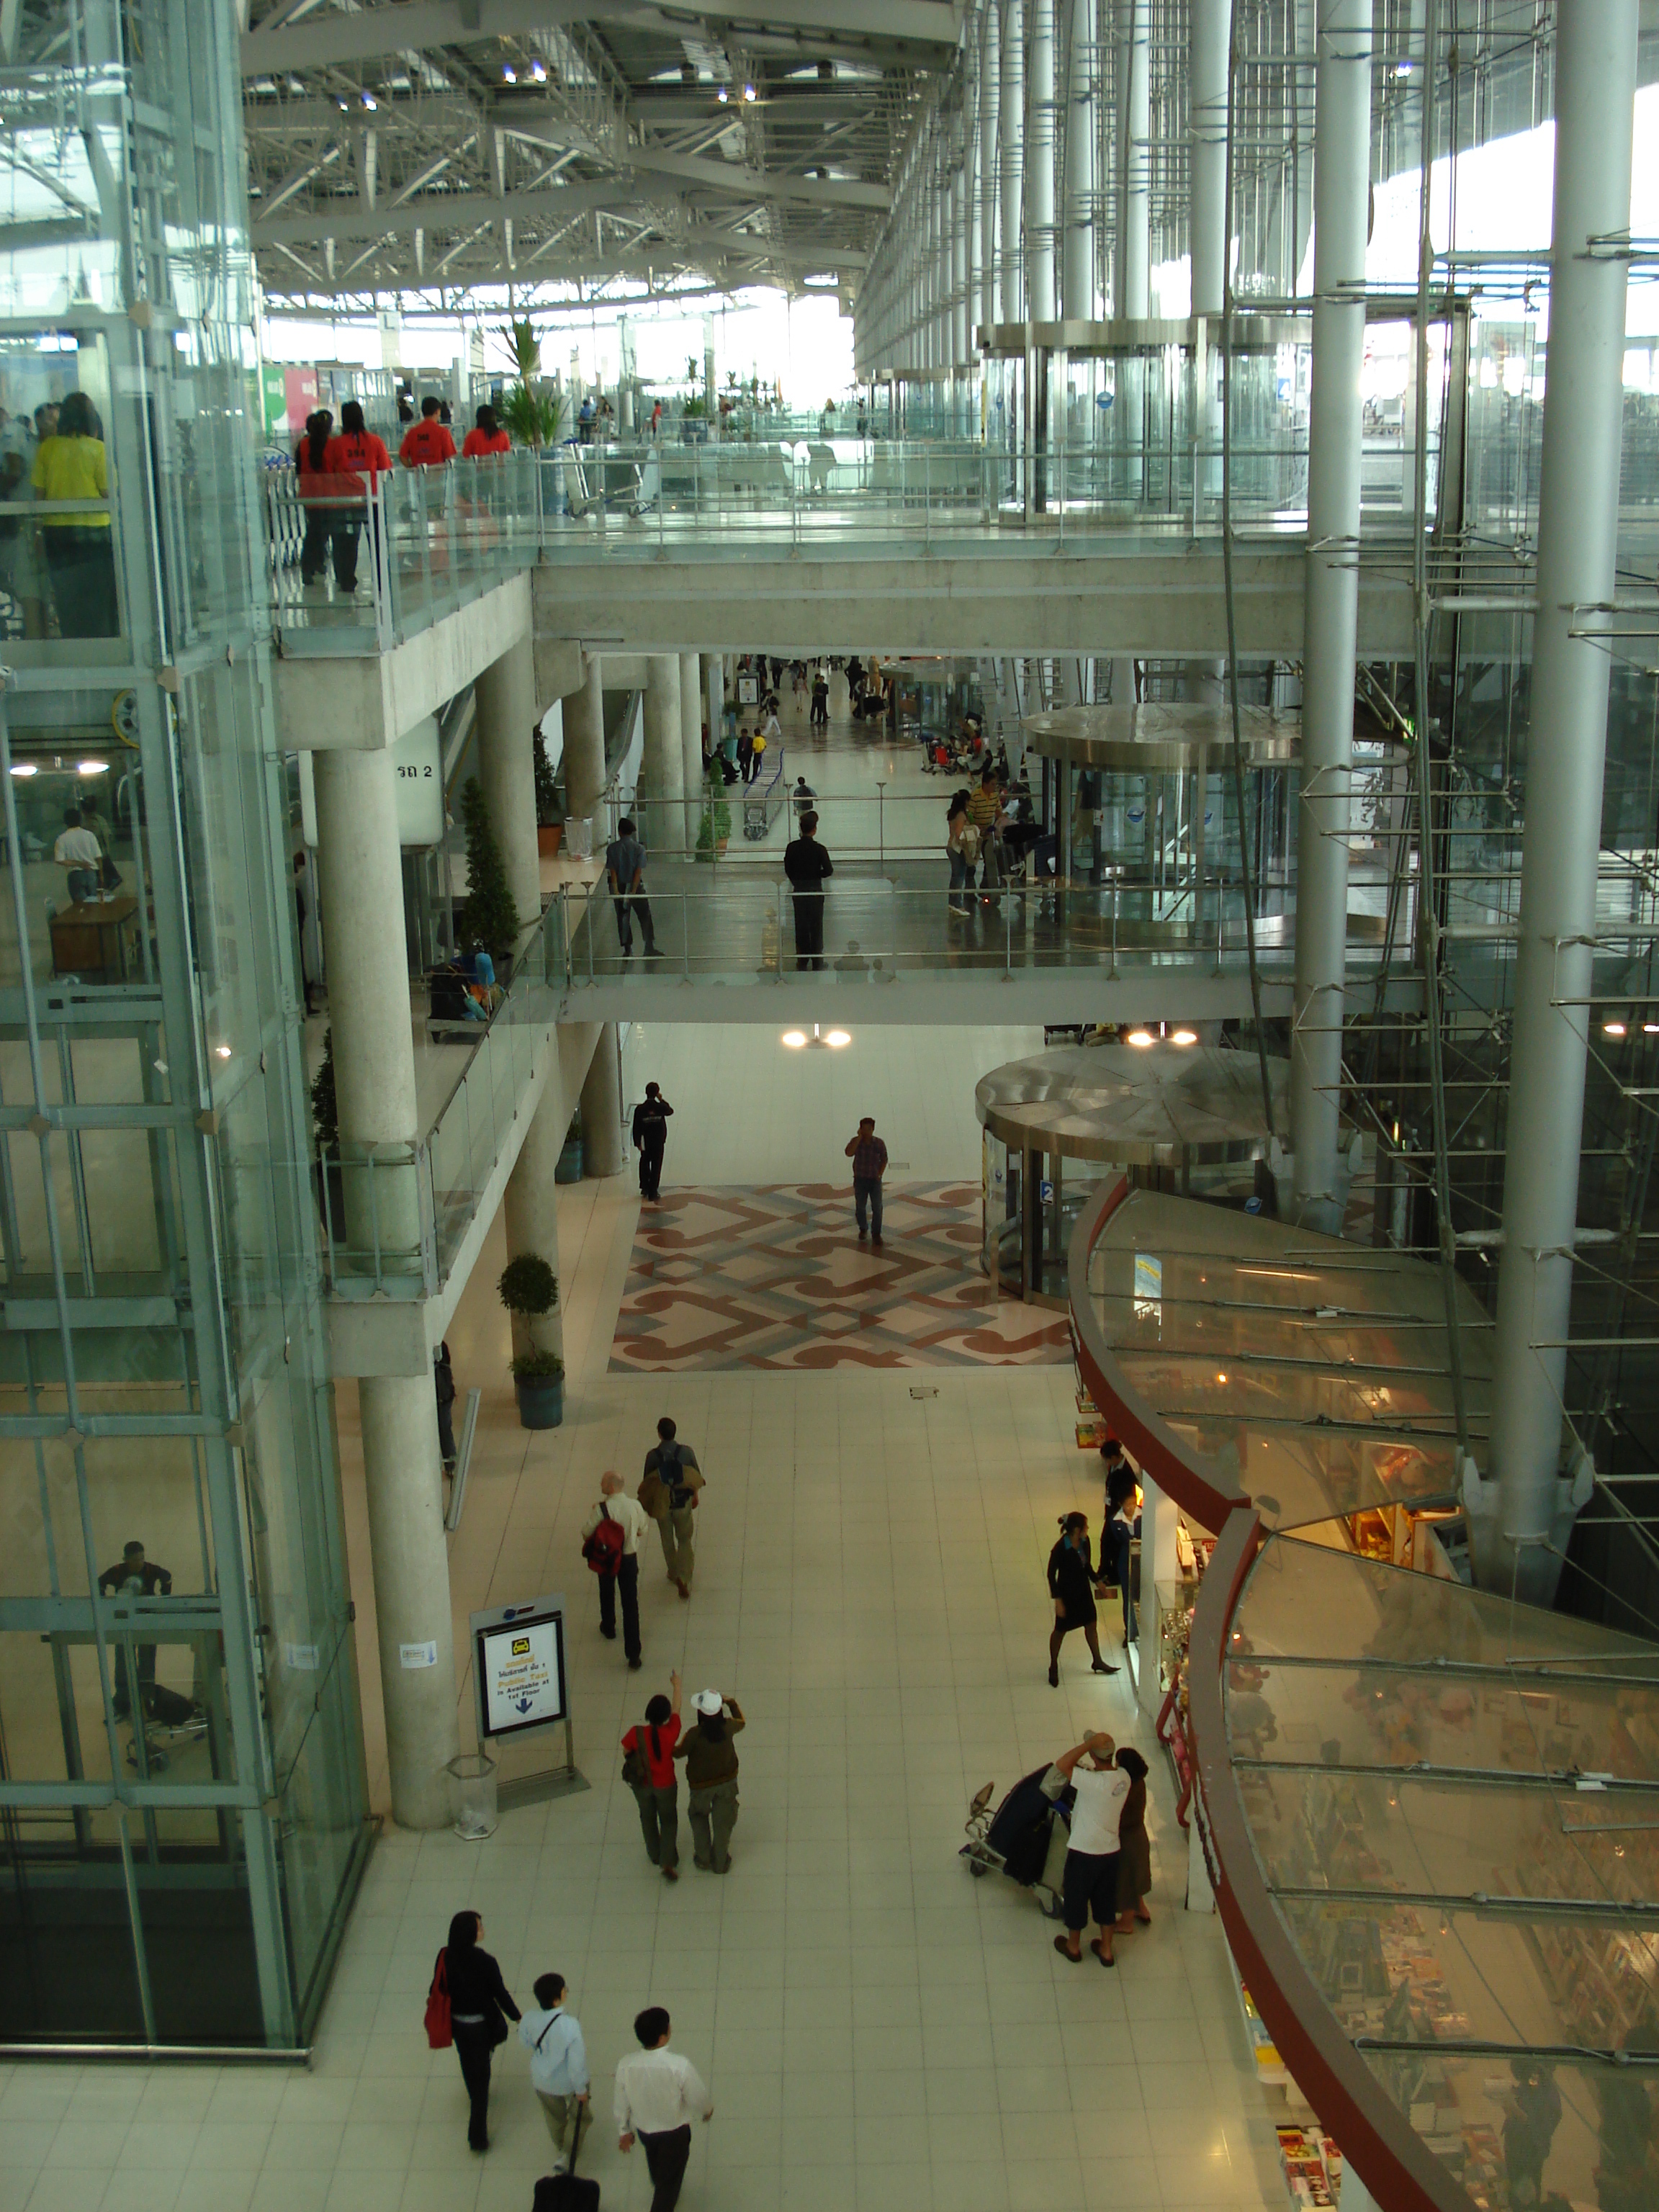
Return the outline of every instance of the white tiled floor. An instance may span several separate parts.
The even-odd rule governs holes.
[[[487,1381],[485,1419],[452,1565],[455,1612],[558,1587],[573,1597],[572,1679],[586,1795],[508,1814],[487,1844],[387,1831],[374,1852],[346,1938],[311,2069],[0,2067],[0,2212],[526,2212],[549,2148],[516,2043],[499,2059],[488,2156],[466,2149],[465,2095],[453,2055],[427,2051],[420,2022],[428,1978],[451,1913],[472,1904],[521,2003],[544,1968],[564,1972],[587,2037],[601,2120],[585,2157],[611,2211],[643,2212],[650,2191],[641,2157],[622,2158],[609,2123],[609,2078],[644,2002],[668,2005],[678,2042],[712,2081],[716,2118],[696,2140],[687,2212],[1060,2212],[1285,2206],[1270,2123],[1247,2055],[1217,1920],[1182,1911],[1184,1855],[1163,1754],[1153,1758],[1154,1926],[1121,1942],[1116,1972],[1062,1964],[1036,1905],[1000,1877],[974,1881],[956,1856],[969,1795],[993,1777],[1000,1789],[1099,1723],[1155,1751],[1122,1675],[1101,1681],[1070,1655],[1060,1693],[1047,1687],[1045,1556],[1061,1509],[1097,1504],[1090,1468],[1071,1443],[1066,1369],[611,1378],[604,1369],[637,1205],[622,1183],[569,1190],[561,1221],[570,1389],[565,1427],[532,1437],[515,1426],[488,1251],[452,1333],[461,1382]],[[727,1878],[686,1870],[672,1889],[646,1863],[615,1741],[672,1666],[743,1701],[743,1807]],[[634,1474],[659,1411],[672,1411],[709,1472],[695,1597],[682,1606],[648,1558],[642,1576],[647,1669],[635,1678],[601,1639],[576,1529],[605,1466]],[[690,1121],[745,1096],[725,1080],[719,1032],[660,1042]],[[379,1698],[349,1392],[340,1395],[367,1711]],[[890,1033],[866,1068],[896,1096],[935,1082],[939,1033]],[[372,1789],[384,1799],[384,1747],[370,1727]],[[981,1033],[987,1066],[1015,1047]]]

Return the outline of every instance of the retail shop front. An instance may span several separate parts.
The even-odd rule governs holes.
[[[1305,2201],[1368,2198],[1394,2212],[1595,2204],[1609,2212],[1654,2203],[1659,2112],[1659,1878],[1654,1809],[1659,1788],[1659,1648],[1473,1589],[1458,1574],[1458,1456],[1441,1277],[1419,1261],[1118,1182],[1101,1189],[1071,1243],[1071,1305],[1085,1386],[1151,1480],[1218,1540],[1192,1611],[1183,1685],[1197,1821],[1266,2072],[1281,2069],[1321,2124],[1282,2135],[1292,2194]],[[1489,1328],[1471,1296],[1459,1321],[1471,1455],[1483,1459],[1489,1409]]]

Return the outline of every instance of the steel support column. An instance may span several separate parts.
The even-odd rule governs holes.
[[[1638,0],[1574,0],[1557,15],[1553,217],[1549,340],[1542,434],[1537,592],[1505,1174],[1492,1402],[1492,1462],[1499,1486],[1496,1525],[1474,1530],[1480,1578],[1540,1603],[1552,1598],[1560,1562],[1539,1540],[1562,1541],[1558,1486],[1571,1305],[1592,970],[1610,659],[1585,608],[1613,600],[1619,508],[1626,264],[1598,244],[1629,226]]]
[[[1192,313],[1216,317],[1222,313],[1227,258],[1226,161],[1231,0],[1190,0],[1189,47],[1189,108],[1191,143],[1190,244]],[[1333,10],[1321,5],[1321,25]]]
[[[1071,0],[1064,161],[1066,190],[1061,266],[1061,313],[1067,319],[1092,320],[1095,315],[1095,229],[1097,112],[1095,0]]]
[[[1023,247],[1023,213],[1024,100],[1024,0],[1003,0],[1000,53],[1000,78],[999,137],[1000,314],[1004,323],[1022,320],[1025,311],[1024,263]]]
[[[1371,48],[1371,0],[1320,0],[1317,32],[1315,162],[1316,252],[1310,429],[1309,550],[1306,572],[1303,780],[1298,821],[1295,1011],[1291,1048],[1292,1190],[1297,1218],[1333,1233],[1340,1228],[1344,1193],[1340,1175],[1339,1118],[1348,878],[1347,865],[1358,605],[1362,425],[1359,391],[1365,332],[1364,285],[1369,186]]]
[[[1024,210],[1027,313],[1033,322],[1052,322],[1056,318],[1054,209],[1055,178],[1055,87],[1054,0],[1032,0],[1026,94]]]
[[[998,140],[1000,98],[1000,27],[997,0],[984,0],[980,24],[978,137],[979,150],[977,172],[980,276],[980,293],[976,309],[980,324],[988,327],[1001,319],[1000,298],[1001,272],[998,261]]]

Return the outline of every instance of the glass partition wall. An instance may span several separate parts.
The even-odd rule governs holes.
[[[286,821],[272,714],[261,521],[248,419],[253,299],[246,230],[235,15],[179,0],[80,0],[21,15],[3,83],[9,221],[0,250],[0,385],[6,498],[0,504],[0,2044],[291,2048],[307,2039],[367,1838],[363,1765],[307,1128]]]

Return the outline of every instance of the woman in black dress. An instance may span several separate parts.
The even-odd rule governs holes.
[[[1073,1629],[1082,1628],[1091,1655],[1093,1674],[1114,1674],[1117,1668],[1103,1661],[1097,1639],[1096,1596],[1100,1589],[1092,1565],[1086,1515],[1074,1510],[1060,1518],[1060,1536],[1048,1557],[1048,1582],[1054,1604],[1054,1623],[1049,1642],[1048,1681],[1051,1686],[1059,1686],[1059,1657],[1064,1637]]]
[[[482,1916],[470,1910],[453,1917],[443,1960],[451,2002],[453,2039],[470,2099],[469,2144],[477,2153],[488,2148],[488,2112],[493,2049],[507,2039],[507,2017],[517,2022],[521,2014],[505,1986],[496,1959],[480,1947],[483,1930]]]

